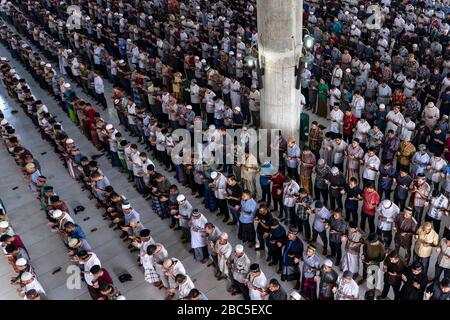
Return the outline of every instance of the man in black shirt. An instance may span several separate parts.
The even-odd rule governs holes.
[[[240,185],[238,184],[234,175],[232,175],[227,178],[227,188],[226,186],[227,197],[226,197],[229,210],[232,216],[233,221],[226,223],[229,225],[236,225],[239,219],[239,212],[238,212],[241,200],[242,194],[242,189]]]
[[[287,300],[287,295],[285,291],[280,285],[280,284],[277,279],[274,278],[269,281],[267,292],[269,296],[268,295],[268,300]]]
[[[269,211],[269,209],[266,204],[261,204],[257,212],[257,214],[255,220],[257,223],[256,232],[259,243],[259,247],[255,248],[256,251],[264,251],[266,246],[266,238],[267,238],[271,228],[270,227],[273,220],[273,216],[272,215]]]

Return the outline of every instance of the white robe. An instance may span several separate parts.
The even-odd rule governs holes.
[[[173,261],[177,263],[175,265],[171,267],[169,271],[167,271],[169,274],[168,278],[169,282],[169,287],[171,288],[175,288],[179,285],[175,282],[175,279],[176,275],[180,274],[184,274],[185,276],[186,272],[185,269],[183,265],[178,259],[172,258]]]
[[[267,288],[267,281],[266,277],[262,271],[261,270],[260,275],[256,276],[256,277],[251,274],[250,274],[248,283],[249,293],[251,300],[263,300],[263,297],[261,296],[261,292],[266,290]]]
[[[352,279],[349,283],[345,283],[342,278],[338,280],[338,288],[336,294],[336,300],[352,300],[350,297],[358,298],[359,292],[359,288],[356,282]]]
[[[218,242],[220,241],[217,241],[215,246],[215,250],[218,254],[218,267],[219,269],[223,274],[228,276],[229,271],[228,268],[227,262],[232,253],[233,249],[230,243],[228,241],[227,243],[223,245]]]
[[[331,120],[330,131],[336,133],[341,133],[342,124],[343,124],[344,113],[339,109],[337,110],[331,110],[330,115]]]
[[[192,249],[200,248],[205,246],[207,245],[205,229],[205,225],[208,221],[207,220],[203,214],[201,214],[199,218],[191,218],[191,245]]]

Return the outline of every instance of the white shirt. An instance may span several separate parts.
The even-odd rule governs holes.
[[[380,159],[375,155],[371,157],[369,157],[367,153],[366,153],[364,157],[364,163],[363,178],[374,181],[376,177],[381,163]],[[374,170],[369,169],[369,168],[373,168]]]
[[[97,75],[94,79],[94,83],[95,91],[97,94],[103,94],[104,92],[104,86],[103,81],[101,77]]]
[[[377,210],[379,222],[379,228],[383,231],[391,231],[392,229],[395,218],[400,212],[399,208],[396,204],[391,201],[387,199],[385,199],[378,205]]]

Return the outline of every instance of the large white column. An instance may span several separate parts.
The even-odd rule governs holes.
[[[260,66],[264,69],[263,86],[261,93],[261,127],[268,129],[281,129],[282,133],[286,138],[293,136],[298,142],[300,118],[300,90],[295,90],[295,70],[301,54],[302,36],[302,24],[303,0],[257,0],[258,49]]]

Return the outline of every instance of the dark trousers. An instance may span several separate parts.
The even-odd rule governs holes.
[[[342,209],[343,207],[342,196],[340,196],[340,195],[336,197],[331,194],[333,193],[330,193],[330,206],[331,210],[336,210],[336,204],[338,208]]]
[[[413,212],[414,217],[417,222],[418,225],[421,225],[422,223],[423,214],[424,210],[424,207],[422,207],[414,206],[414,214]]]
[[[227,200],[225,199],[218,199],[218,205],[220,212],[221,215],[224,215],[225,219],[227,219],[227,221],[230,217],[229,211],[228,209]]]
[[[236,288],[237,291],[243,295],[245,301],[246,300],[251,300],[249,294],[249,290],[247,286],[242,283],[237,281],[233,279],[233,287]]]
[[[279,216],[280,218],[283,217],[283,210],[284,208],[282,198],[280,198],[276,199],[276,198],[272,196],[273,199],[274,209],[276,211],[280,210],[279,211]]]
[[[238,238],[243,242],[247,242],[254,243],[256,239],[256,235],[253,223],[243,223],[239,222]]]
[[[287,167],[287,172],[289,177],[293,179],[297,182],[299,181],[299,176],[298,169],[297,167],[293,168]]]
[[[388,295],[391,286],[394,292],[394,300],[398,300],[400,290],[401,282],[398,284],[390,284],[389,281],[389,275],[386,273],[385,272],[384,279],[384,284],[383,289],[381,294],[384,298],[385,297]]]
[[[401,212],[402,211],[403,211],[406,205],[406,198],[404,199],[399,199],[394,192],[394,201],[399,207]]]
[[[103,109],[106,109],[107,107],[107,103],[106,99],[104,95],[104,93],[98,94],[97,92],[96,94],[97,100],[100,102],[103,107]]]
[[[358,220],[358,211],[357,207],[356,209],[351,208],[351,209],[346,208],[346,212],[345,221],[348,222],[351,220],[356,222],[357,224]]]
[[[261,250],[264,250],[266,246],[266,242],[264,236],[263,238],[263,233],[257,233],[257,238],[259,242],[259,248],[260,246]]]
[[[340,242],[330,242],[331,256],[336,258],[336,265],[339,265],[342,255],[342,243]]]
[[[272,263],[280,268],[282,267],[282,248],[278,247],[276,244],[268,243],[268,248],[269,254],[272,259]]]
[[[270,184],[266,184],[268,185],[261,185],[262,195],[262,200],[266,203],[268,207],[270,207],[271,201],[271,195],[270,188]]]
[[[319,202],[322,198],[323,205],[326,206],[327,206],[328,202],[328,189],[320,189],[316,187],[314,187],[314,192],[315,200],[319,200]]]
[[[323,243],[323,250],[324,254],[326,254],[328,245],[328,240],[326,232],[326,230],[320,232],[316,231],[313,227],[312,234],[312,239],[315,243],[319,235]]]
[[[368,221],[370,234],[375,232],[375,224],[374,222],[375,216],[370,216],[363,212],[362,212],[361,216],[361,220],[360,227],[362,230],[363,231],[365,231],[366,221],[367,219]]]
[[[298,231],[301,235],[304,231],[304,235],[307,240],[311,239],[311,228],[309,220],[310,219],[306,220],[298,219]]]

